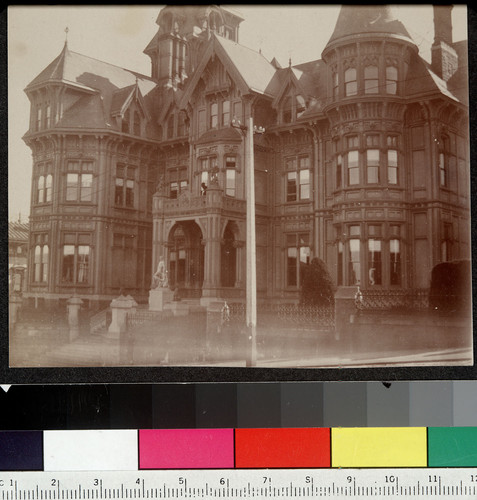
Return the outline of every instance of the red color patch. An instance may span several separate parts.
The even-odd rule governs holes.
[[[235,468],[305,468],[330,467],[330,428],[276,428],[274,429],[235,429]]]

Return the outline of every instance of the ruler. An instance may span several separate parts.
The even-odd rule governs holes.
[[[119,471],[84,471],[0,472],[0,500],[71,500],[196,499],[269,499],[368,498],[380,499],[395,498],[420,499],[424,498],[441,499],[477,499],[477,468],[377,468],[373,469],[247,469]]]

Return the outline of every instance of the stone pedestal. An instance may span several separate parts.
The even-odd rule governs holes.
[[[124,332],[126,328],[126,317],[129,312],[135,312],[137,305],[136,301],[129,295],[125,296],[122,295],[111,302],[112,321],[108,329],[108,337],[119,339],[121,332]]]
[[[173,292],[168,288],[159,288],[152,290],[150,290],[149,295],[149,310],[156,311],[163,311],[166,304],[173,301]]]
[[[72,341],[78,337],[79,337],[79,313],[81,306],[84,302],[78,297],[71,297],[67,302],[68,317],[69,333],[69,340]]]
[[[9,325],[11,329],[14,327],[18,319],[19,314],[22,304],[22,296],[14,293],[9,298]]]

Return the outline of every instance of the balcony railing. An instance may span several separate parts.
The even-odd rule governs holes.
[[[235,212],[239,214],[245,214],[246,210],[246,200],[236,198],[228,196],[222,195],[218,198],[209,199],[207,196],[196,196],[187,192],[182,194],[177,198],[154,197],[153,208],[154,206],[154,213],[168,214],[195,213],[205,213],[208,208],[218,208],[230,212]],[[256,204],[256,213],[262,215],[267,215],[267,206]]]

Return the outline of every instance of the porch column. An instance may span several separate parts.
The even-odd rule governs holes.
[[[153,243],[152,254],[152,275],[156,272],[157,267],[161,257],[164,262],[168,263],[168,254],[166,244],[164,240],[164,203],[167,197],[166,194],[165,185],[162,177],[153,196],[153,235],[152,239]]]
[[[236,279],[234,287],[238,288],[242,288],[244,284],[245,280],[244,274],[245,252],[244,254],[245,241],[234,241],[233,245],[236,250]]]
[[[202,291],[201,305],[206,305],[215,300],[219,296],[220,282],[221,256],[221,224],[220,209],[222,198],[222,190],[218,184],[211,182],[206,192],[207,216],[207,225],[205,243],[204,268],[204,279]]]

